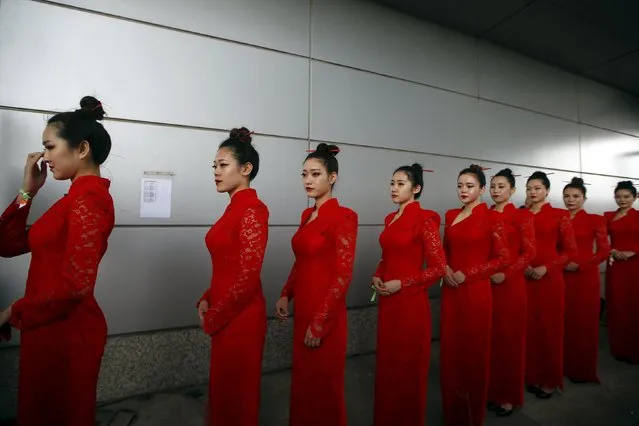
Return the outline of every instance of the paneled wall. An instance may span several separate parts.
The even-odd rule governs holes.
[[[112,182],[118,221],[111,248],[103,264],[97,293],[106,311],[112,333],[136,332],[193,325],[192,303],[206,286],[211,272],[202,238],[209,225],[220,215],[228,200],[214,191],[210,165],[217,146],[229,128],[243,124],[258,132],[255,141],[263,162],[255,186],[271,210],[272,229],[263,279],[269,304],[274,303],[293,257],[288,244],[306,200],[298,178],[301,162],[310,143],[329,141],[342,145],[341,172],[337,193],[342,203],[359,211],[361,225],[356,279],[348,300],[352,306],[366,305],[368,297],[367,279],[379,255],[376,239],[385,214],[394,209],[387,196],[387,182],[394,167],[417,161],[435,172],[427,174],[423,204],[441,213],[457,204],[454,188],[457,171],[471,162],[481,162],[494,170],[508,166],[520,175],[520,200],[523,196],[524,177],[539,168],[553,172],[553,201],[560,206],[562,182],[581,172],[590,184],[589,210],[600,212],[613,207],[611,186],[621,177],[639,177],[639,102],[635,98],[505,50],[366,2],[336,0],[291,0],[193,1],[187,2],[68,0],[53,4],[30,1],[2,0],[0,18],[0,119],[3,203],[7,203],[20,183],[25,153],[40,149],[40,134],[49,113],[73,108],[81,96],[92,93],[103,101],[112,120],[105,123],[114,140],[113,154],[103,169]],[[148,170],[175,172],[171,219],[139,218],[139,179]],[[3,290],[0,299],[4,305],[21,294],[27,260],[2,261]],[[35,220],[69,185],[50,181],[36,202],[31,219]]]
[[[561,186],[574,175],[581,175],[590,183],[588,209],[599,213],[613,208],[612,187],[620,178],[639,178],[639,99],[514,53],[367,2],[351,0],[64,0],[54,1],[0,0],[0,202],[8,203],[20,185],[25,155],[40,148],[40,135],[47,117],[53,112],[73,109],[85,93],[101,98],[110,118],[104,123],[115,141],[112,153],[103,174],[111,179],[117,211],[117,226],[101,270],[96,293],[106,313],[111,334],[133,333],[193,326],[197,322],[193,304],[208,285],[211,272],[203,237],[229,200],[215,192],[210,161],[229,128],[244,125],[256,131],[255,143],[263,161],[254,186],[270,208],[272,227],[262,279],[269,306],[273,306],[293,260],[289,241],[307,203],[298,174],[307,149],[324,140],[342,146],[337,194],[341,202],[359,212],[360,224],[355,279],[348,297],[349,307],[367,307],[370,294],[368,283],[380,253],[377,242],[384,216],[393,209],[387,193],[388,181],[395,167],[417,161],[435,172],[427,174],[422,204],[441,213],[458,205],[454,187],[458,170],[477,161],[494,171],[507,166],[521,175],[516,203],[522,203],[525,177],[538,168],[552,173],[552,202],[561,206]],[[139,181],[145,171],[174,171],[172,217],[165,220],[139,218]],[[0,306],[4,306],[23,294],[28,257],[0,261]],[[36,200],[31,222],[67,190],[69,184],[50,181]]]

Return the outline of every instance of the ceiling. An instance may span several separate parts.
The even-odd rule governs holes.
[[[623,90],[639,95],[639,0],[374,0],[416,17],[423,18],[505,47],[544,62],[549,63]]]

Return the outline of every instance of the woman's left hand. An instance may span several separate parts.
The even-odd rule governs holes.
[[[399,280],[392,280],[385,282],[383,285],[384,291],[380,292],[381,295],[385,296],[389,296],[401,290],[401,281]]]
[[[309,326],[306,332],[304,342],[308,347],[315,348],[319,347],[321,342],[321,338],[316,337],[312,334],[311,327]]]
[[[9,306],[8,308],[0,313],[0,326],[1,326],[8,322],[12,314],[12,306]]]

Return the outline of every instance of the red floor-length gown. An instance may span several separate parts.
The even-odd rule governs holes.
[[[503,211],[504,226],[510,251],[510,264],[504,272],[506,278],[501,284],[492,284],[493,314],[491,353],[491,367],[488,400],[496,405],[509,404],[522,407],[524,400],[525,343],[527,321],[526,312],[526,284],[524,272],[535,255],[535,236],[533,215],[527,210],[519,210],[512,204],[507,204]]]
[[[606,300],[608,335],[612,354],[617,358],[635,364],[639,363],[639,211],[631,208],[626,215],[616,220],[614,218],[617,212],[609,212],[605,213],[608,225],[608,231],[611,238],[611,248],[620,251],[632,251],[637,254],[628,260],[615,260],[612,265],[607,267],[606,292]]]
[[[394,219],[398,213],[392,213],[385,218],[385,227],[379,239],[382,250],[382,259],[375,275],[385,282],[397,279],[401,280],[401,290],[393,295],[379,298],[378,313],[374,414],[374,425],[379,426],[424,426],[426,418],[427,384],[429,365],[432,328],[430,307],[427,288],[445,275],[446,260],[440,238],[439,229],[440,219],[436,212],[421,209],[419,202],[413,202],[405,206],[400,218]],[[423,270],[424,260],[428,266]]]
[[[224,213],[211,228],[204,239],[211,256],[213,272],[210,287],[201,298],[209,303],[209,308],[205,316],[203,326],[205,333],[211,336],[211,347],[209,393],[209,424],[216,426],[256,426],[259,420],[260,394],[263,350],[266,332],[266,310],[260,275],[267,243],[269,211],[264,203],[258,199],[256,191],[252,189],[244,189],[234,194]]]
[[[95,424],[96,387],[107,336],[106,320],[94,296],[94,290],[99,264],[107,248],[107,242],[114,225],[114,206],[109,191],[110,181],[96,176],[82,176],[74,180],[67,195],[57,202],[35,222],[27,233],[26,226],[30,205],[21,208],[14,202],[4,213],[0,219],[3,223],[0,252],[3,257],[12,257],[31,252],[31,259],[24,297],[13,304],[10,323],[21,332],[18,404],[18,426],[58,425],[71,426],[84,426]]]
[[[467,279],[456,288],[444,284],[442,288],[441,305],[441,343],[440,350],[441,384],[445,426],[480,426],[484,424],[486,409],[489,373],[492,313],[492,299],[490,277],[506,267],[510,257],[503,224],[498,213],[491,211],[482,203],[475,207],[469,217],[453,225],[454,220],[460,214],[461,209],[450,210],[446,213],[444,245],[449,265],[453,271],[462,271]]]
[[[578,251],[577,257],[573,261],[579,265],[578,270],[574,272],[564,271],[565,287],[565,319],[564,342],[564,375],[572,380],[599,383],[597,372],[597,362],[599,342],[600,288],[600,277],[599,264],[608,258],[610,251],[605,220],[602,216],[587,213],[581,209],[572,220],[573,229]],[[596,242],[596,251],[592,251]]]
[[[552,388],[563,388],[564,297],[565,288],[563,277],[563,268],[577,252],[569,211],[553,208],[548,202],[535,215],[536,255],[531,263],[530,267],[546,266],[548,272],[539,280],[527,278],[527,296],[528,310],[526,357],[526,381],[527,385]]]
[[[337,199],[331,198],[319,207],[317,218],[309,220],[315,208],[306,209],[302,214],[300,226],[291,241],[295,257],[295,262],[281,295],[295,300],[290,411],[289,425],[294,426],[346,426],[346,416],[344,386],[344,375],[347,344],[347,315],[345,297],[351,282],[355,254],[358,220],[356,212],[339,205]],[[305,346],[304,339],[309,326],[315,337],[321,337],[320,347],[315,348]]]

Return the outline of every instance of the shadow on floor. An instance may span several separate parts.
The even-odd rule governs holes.
[[[599,363],[602,385],[584,384],[577,385],[566,380],[564,393],[547,400],[541,400],[527,394],[524,408],[507,418],[498,418],[489,413],[486,426],[639,426],[639,367],[621,363],[613,359],[608,351],[606,330],[602,327]],[[134,398],[101,407],[97,414],[97,426],[200,426],[204,424],[206,408],[207,391],[205,385],[169,393],[162,393]],[[365,355],[352,358],[347,361],[346,382],[346,391],[349,426],[371,426],[373,418],[373,396],[375,355]],[[267,374],[263,377],[260,426],[288,425],[288,416],[290,371]],[[441,398],[439,388],[439,345],[436,341],[432,346],[432,356],[429,380],[428,408],[428,425],[442,425]]]

